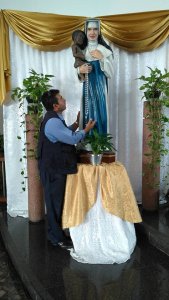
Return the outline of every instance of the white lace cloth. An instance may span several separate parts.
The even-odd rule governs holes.
[[[79,262],[83,263],[100,264],[109,264],[118,263],[118,264],[126,262],[130,257],[135,247],[136,243],[136,238],[134,224],[123,220],[105,211],[102,206],[100,188],[98,191],[97,200],[94,206],[90,210],[87,214],[84,222],[78,226],[70,228],[70,234],[74,245],[74,249],[71,249],[70,253],[73,258]]]

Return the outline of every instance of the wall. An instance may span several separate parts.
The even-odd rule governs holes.
[[[105,15],[121,14],[125,13],[140,12],[144,11],[165,10],[169,10],[169,0],[160,0],[156,1],[150,0],[149,1],[145,0],[140,1],[132,0],[120,0],[116,1],[110,0],[76,0],[32,0],[27,1],[17,0],[18,1],[10,0],[0,0],[0,9],[7,9],[31,11],[48,12],[61,14],[72,15],[86,16],[91,17]]]

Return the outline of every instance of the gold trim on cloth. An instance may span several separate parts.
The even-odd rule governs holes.
[[[67,176],[67,182],[66,186],[64,206],[63,210],[62,221],[63,228],[68,228],[76,226],[80,224],[84,221],[86,214],[89,210],[96,202],[98,186],[98,182],[100,182],[101,195],[102,199],[103,208],[108,212],[114,215],[119,217],[124,220],[134,223],[138,223],[142,221],[142,220],[137,204],[127,173],[123,165],[119,162],[115,162],[110,164],[106,164],[104,163],[98,166],[94,166],[87,164],[78,164],[78,174],[72,174]]]

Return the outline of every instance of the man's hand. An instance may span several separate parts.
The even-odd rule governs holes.
[[[80,115],[80,111],[78,111],[77,117],[75,123],[79,126]]]
[[[85,130],[84,128],[85,133],[88,133],[95,125],[96,121],[90,120],[89,121],[86,125]]]
[[[80,110],[77,115],[76,121],[71,125],[73,131],[76,131],[78,129],[79,125],[80,115]]]

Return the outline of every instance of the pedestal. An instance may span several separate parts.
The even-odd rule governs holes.
[[[29,155],[33,152],[29,150],[32,149],[37,149],[37,140],[38,139],[34,138],[35,132],[33,124],[31,122],[30,117],[28,114],[26,117],[26,122],[27,134],[26,134],[28,146],[27,144],[27,160],[28,182],[28,210],[29,220],[32,222],[38,222],[44,220],[45,210],[43,195],[43,191],[39,176],[38,165],[37,159],[34,156],[32,157]]]
[[[157,164],[152,170],[150,167],[150,162],[153,158],[149,156],[144,155],[150,151],[148,144],[149,139],[151,134],[148,125],[150,121],[149,119],[144,117],[148,114],[148,107],[147,102],[144,102],[144,109],[143,130],[143,147],[142,168],[142,175],[143,173],[142,182],[142,201],[143,209],[147,210],[148,211],[157,211],[159,207],[159,195],[160,175],[160,164]]]

